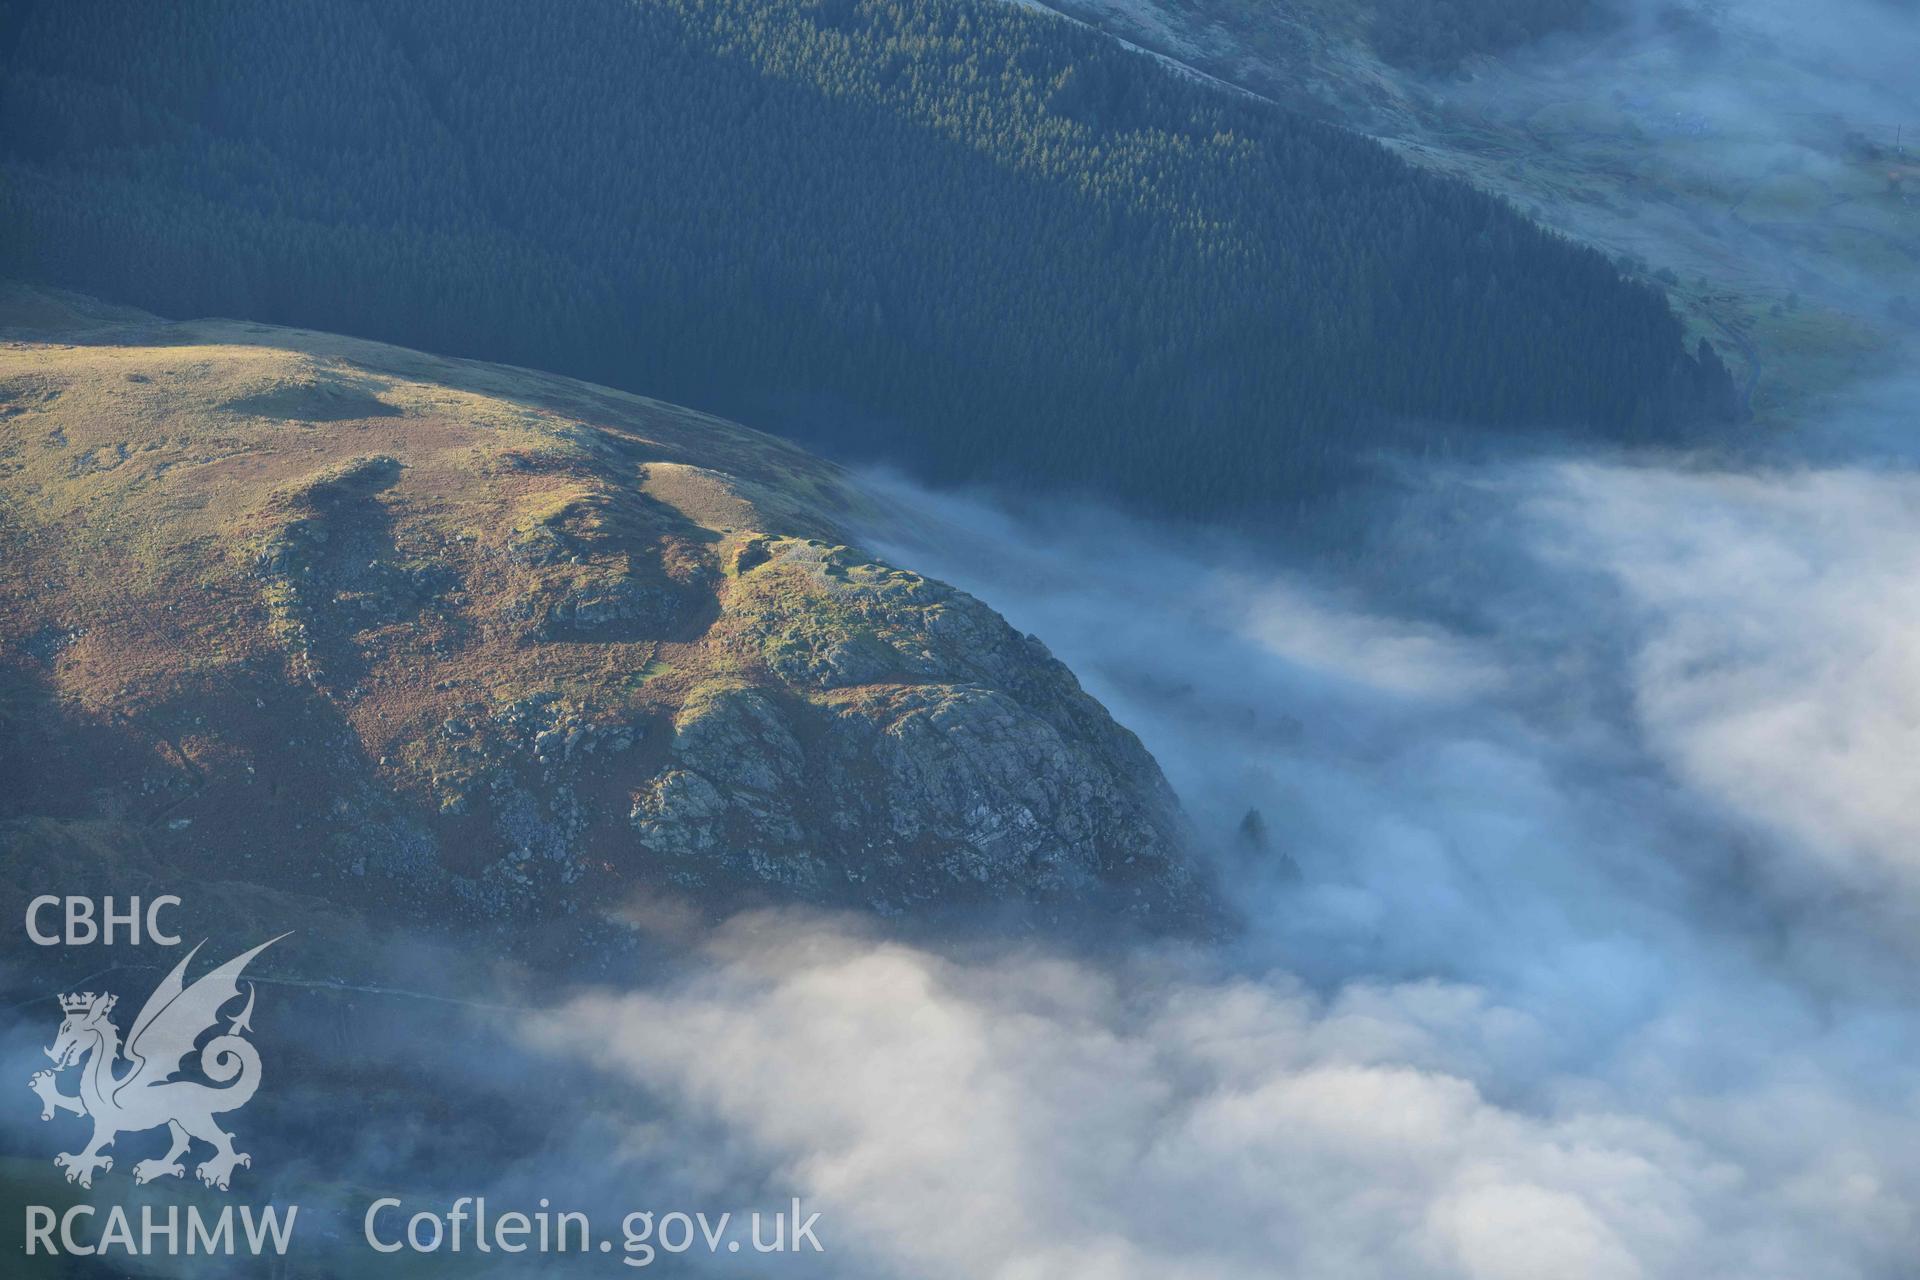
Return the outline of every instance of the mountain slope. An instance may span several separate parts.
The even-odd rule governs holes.
[[[551,375],[438,358],[358,340],[221,321],[174,324],[64,296],[11,289],[0,310],[0,750],[9,782],[0,809],[15,875],[77,845],[134,848],[186,875],[257,880],[336,898],[470,918],[567,913],[642,891],[735,905],[755,897],[850,904],[887,911],[974,900],[1030,902],[1046,910],[1107,901],[1164,924],[1189,918],[1199,904],[1173,796],[1150,757],[1042,647],[965,594],[865,557],[834,534],[858,501],[836,470],[787,445],[714,418]]]
[[[548,368],[698,404],[896,460],[935,478],[1085,488],[1156,511],[1208,516],[1260,511],[1337,480],[1356,453],[1436,423],[1567,427],[1630,439],[1667,439],[1725,404],[1725,371],[1690,354],[1662,297],[1463,185],[1417,171],[1371,142],[1193,80],[1060,19],[987,0],[603,0],[553,9],[463,2],[376,6],[329,0],[174,7],[17,0],[7,6],[0,118],[0,271],[96,291],[173,315],[237,314]]]
[[[1410,161],[1471,183],[1527,211],[1539,223],[1607,254],[1623,272],[1665,293],[1692,332],[1739,354],[1738,413],[1761,430],[1798,424],[1821,399],[1868,376],[1901,374],[1919,317],[1908,286],[1920,261],[1908,119],[1915,107],[1908,68],[1920,28],[1904,0],[1864,0],[1833,21],[1794,6],[1604,5],[1582,19],[1557,0],[1503,0],[1432,6],[1420,24],[1467,39],[1509,8],[1525,10],[1515,31],[1545,31],[1577,19],[1552,38],[1492,58],[1476,52],[1456,76],[1432,77],[1384,62],[1368,39],[1388,5],[1321,1],[1250,7],[1237,0],[1059,0],[1055,7],[1113,38],[1145,47],[1183,67],[1378,138]]]

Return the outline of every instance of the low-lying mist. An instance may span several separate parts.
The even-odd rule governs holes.
[[[777,1210],[797,1195],[820,1214],[821,1258],[661,1257],[668,1273],[1032,1280],[1696,1280],[1876,1280],[1912,1276],[1920,1246],[1920,805],[1920,470],[1909,380],[1860,386],[1738,458],[1550,453],[1394,467],[1294,534],[1266,539],[1165,529],[1088,507],[1019,508],[870,476],[888,518],[864,534],[875,554],[969,590],[1042,639],[1153,753],[1177,788],[1234,925],[1217,938],[1099,944],[1002,927],[936,940],[885,921],[795,910],[746,914],[713,928],[663,911],[640,923],[672,960],[590,988],[495,991],[478,963],[454,1006],[401,990],[344,992],[337,1030],[279,1024],[281,1051],[304,1036],[315,1075],[250,1108],[258,1188],[339,1196],[332,1245],[360,1263],[358,1207],[374,1192],[587,1208],[610,1229],[623,1210]],[[1880,149],[1912,95],[1912,7],[1852,0],[1837,12],[1773,1],[1703,10],[1716,37],[1645,20],[1446,92],[1527,118],[1547,99],[1623,101],[1646,132],[1607,143],[1661,154],[1661,183],[1613,203],[1572,198],[1564,223],[1649,259],[1870,318],[1897,342],[1909,251],[1884,237],[1886,208],[1819,245],[1754,210],[1768,175],[1819,175],[1856,129]],[[49,1033],[45,1005],[0,1012],[0,1066],[24,1081]],[[23,1089],[0,1126],[12,1150],[51,1154]],[[1586,145],[1583,117],[1541,131]]]
[[[305,1203],[334,1257],[366,1260],[358,1216],[375,1193],[443,1209],[456,1195],[588,1209],[607,1232],[628,1209],[773,1212],[797,1196],[818,1213],[827,1254],[762,1264],[831,1277],[1326,1278],[1891,1277],[1910,1273],[1920,1232],[1920,1006],[1912,992],[1920,819],[1920,475],[1885,446],[1894,424],[1853,422],[1807,441],[1820,463],[1552,455],[1390,472],[1321,538],[1269,543],[1161,529],[1085,508],[1027,512],[872,478],[893,519],[869,535],[878,553],[974,591],[1045,640],[1152,750],[1178,789],[1235,925],[1217,938],[1090,944],[1027,930],[908,935],[887,922],[797,911],[747,914],[714,928],[666,911],[636,922],[675,961],[638,965],[631,981],[491,991],[490,969],[400,952],[384,969],[459,989],[465,1004],[364,985],[322,996],[262,987],[263,1031],[283,1072],[238,1125],[259,1159],[248,1190]],[[5,1060],[23,1081],[51,1026],[40,1004],[7,1011]],[[46,1147],[24,1094],[0,1124],[15,1152]],[[657,1261],[703,1274],[761,1274],[692,1252]],[[591,1272],[620,1260],[562,1259]]]
[[[1920,476],[1851,426],[1813,441],[1820,465],[1569,455],[1387,473],[1330,538],[1271,544],[1161,529],[1084,508],[1032,513],[872,478],[893,519],[870,535],[876,551],[978,593],[1049,644],[1153,751],[1177,787],[1236,926],[1215,938],[1091,944],[1027,930],[906,934],[888,922],[795,910],[746,914],[715,927],[665,911],[635,922],[677,960],[639,966],[631,981],[492,992],[476,967],[467,1004],[425,1003],[405,990],[341,991],[337,1026],[264,987],[274,1044],[312,1041],[240,1125],[261,1159],[250,1186],[307,1204],[335,1257],[366,1261],[359,1216],[375,1193],[442,1210],[457,1195],[588,1210],[608,1233],[626,1211],[818,1210],[825,1255],[748,1261],[798,1274],[844,1277],[1326,1278],[1888,1277],[1909,1274],[1920,1234],[1920,1005],[1912,994],[1920,821]],[[6,1060],[27,1068],[48,1031],[39,1010],[11,1010]],[[762,1274],[699,1251],[655,1259],[668,1273]],[[42,1147],[24,1110],[4,1122],[17,1150]],[[596,1254],[559,1260],[590,1273],[620,1264]],[[449,967],[400,954],[393,972]]]
[[[1676,288],[1766,301],[1797,313],[1803,301],[1825,313],[1818,319],[1789,316],[1811,353],[1830,343],[1829,358],[1877,328],[1920,328],[1920,246],[1913,219],[1920,195],[1920,14],[1909,0],[1840,0],[1817,6],[1790,0],[1609,0],[1618,20],[1603,31],[1555,38],[1501,60],[1476,64],[1471,75],[1423,85],[1447,123],[1438,145],[1480,149],[1479,177],[1559,229],[1636,259]],[[1778,380],[1777,352],[1730,349],[1750,320],[1722,296],[1696,312],[1737,367],[1758,358],[1763,382]],[[1497,139],[1478,134],[1489,123],[1498,124]]]
[[[1920,1242],[1920,1011],[1911,993],[1920,795],[1920,476],[1896,465],[1742,466],[1682,459],[1539,458],[1401,477],[1381,490],[1358,545],[1291,548],[1173,534],[1083,509],[1033,517],[876,479],[906,517],[889,531],[894,556],[977,592],[1050,644],[1153,750],[1180,791],[1241,928],[1224,941],[1089,951],[1042,937],[948,945],[903,942],[871,924],[790,914],[739,919],[704,941],[697,971],[662,988],[592,993],[528,1022],[531,1044],[562,1050],[596,1029],[585,1059],[649,1098],[645,1142],[709,1160],[714,1131],[762,1184],[790,1186],[828,1212],[840,1275],[1166,1277],[1856,1277],[1904,1275]]]

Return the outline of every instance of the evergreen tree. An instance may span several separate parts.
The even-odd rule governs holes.
[[[929,477],[1082,488],[1158,512],[1227,517],[1323,488],[1372,446],[1430,424],[1573,428],[1633,439],[1669,437],[1732,401],[1724,366],[1688,350],[1664,296],[1464,185],[1413,169],[1369,140],[1195,82],[1071,23],[993,0],[587,0],[551,6],[504,0],[211,0],[156,6],[112,0],[6,0],[0,17],[0,271],[112,296],[168,315],[223,314],[352,333],[434,350],[550,368],[891,458]]]

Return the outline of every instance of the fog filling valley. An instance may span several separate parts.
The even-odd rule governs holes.
[[[775,1210],[796,1195],[820,1213],[825,1258],[780,1258],[792,1275],[1076,1280],[1348,1280],[1906,1277],[1920,1248],[1920,750],[1920,452],[1912,447],[1914,381],[1875,374],[1738,457],[1538,451],[1470,462],[1383,467],[1319,537],[1264,540],[1162,528],[1090,507],[1031,510],[871,475],[886,516],[866,536],[876,556],[968,590],[1040,638],[1153,754],[1174,784],[1233,923],[1213,938],[1092,944],[1016,928],[933,941],[881,921],[795,909],[749,913],[713,928],[669,917],[644,923],[689,952],[659,981],[600,984],[447,1019],[442,1043],[364,1012],[350,1052],[509,1111],[526,1153],[459,1164],[443,1135],[382,1132],[299,1172],[321,1182],[407,1176],[440,1192],[613,1208]],[[1755,101],[1748,42],[1681,56],[1652,23],[1524,74],[1590,84],[1684,82],[1690,111],[1739,113]],[[1823,19],[1821,55],[1874,81],[1793,81],[1794,112],[1876,110],[1888,97],[1888,52],[1912,48],[1914,11],[1859,0],[1860,25]],[[1879,318],[1907,284],[1812,256],[1741,267],[1830,285]],[[23,1080],[48,1032],[41,1010],[12,1011],[4,1065]],[[1733,10],[1773,40],[1795,39],[1815,13],[1762,4]],[[1775,170],[1779,155],[1727,150],[1703,185]],[[735,1276],[739,1264],[687,1254],[661,1267]],[[1,1122],[21,1150],[34,1121],[17,1104]],[[300,1124],[299,1101],[261,1096],[286,1126]],[[1651,259],[1670,230],[1647,225]]]
[[[1340,554],[1171,533],[1086,509],[1024,519],[988,502],[871,481],[901,518],[875,550],[980,594],[1048,643],[1152,750],[1179,791],[1237,925],[1213,939],[1086,943],[1036,930],[987,929],[934,942],[883,921],[794,910],[749,913],[713,928],[664,912],[635,922],[688,954],[644,979],[509,996],[481,1010],[359,994],[335,1039],[312,1005],[262,987],[283,1074],[242,1125],[262,1165],[250,1197],[292,1198],[355,1258],[365,1193],[324,1204],[342,1183],[408,1197],[408,1210],[483,1193],[497,1212],[549,1198],[611,1232],[625,1210],[819,1210],[827,1255],[778,1259],[793,1274],[890,1277],[1591,1277],[1903,1275],[1920,1239],[1920,1005],[1912,996],[1916,802],[1911,749],[1920,710],[1920,475],[1901,465],[1737,466],[1679,459],[1540,457],[1403,476],[1368,499],[1366,543]],[[39,1008],[12,1011],[7,1060],[23,1080],[50,1025]],[[298,1077],[329,1058],[401,1092]],[[698,1252],[656,1260],[669,1273],[738,1274]],[[398,957],[392,973],[451,971],[447,957]],[[18,1107],[5,1122],[25,1151],[35,1122]]]
[[[1920,709],[1920,478],[1901,466],[1737,467],[1669,459],[1535,458],[1405,479],[1376,498],[1368,544],[1343,561],[1152,529],[1087,510],[1031,522],[984,503],[874,481],[910,517],[886,553],[983,595],[1050,644],[1152,749],[1181,793],[1241,926],[1220,940],[1085,948],[1034,934],[910,943],[876,923],[795,911],[744,916],[703,937],[689,972],[644,990],[592,990],[521,1022],[524,1044],[637,1088],[603,1115],[614,1142],[689,1186],[789,1189],[826,1214],[837,1275],[1179,1277],[1896,1276],[1913,1255],[1920,1181],[1920,1010],[1910,992],[1917,814],[1911,746]]]
[[[704,943],[704,969],[667,989],[589,995],[530,1024],[534,1043],[557,1047],[612,1026],[585,1057],[677,1116],[716,1125],[751,1176],[813,1196],[841,1239],[836,1273],[933,1276],[1415,1278],[1908,1276],[1920,1241],[1920,1009],[1909,975],[1920,908],[1920,481],[1912,439],[1913,378],[1874,370],[1807,402],[1790,432],[1756,431],[1735,457],[1534,452],[1490,462],[1391,467],[1317,536],[1266,543],[1157,529],[1094,510],[1025,511],[873,478],[896,518],[871,539],[883,556],[968,589],[1044,640],[1155,754],[1179,792],[1242,928],[1217,943],[1082,949],[1040,938],[947,948],[902,942],[873,924],[790,913],[739,920]],[[1689,198],[1788,180],[1829,164],[1827,134],[1910,108],[1919,30],[1911,8],[1860,0],[1839,12],[1757,3],[1713,11],[1714,41],[1645,18],[1600,42],[1551,45],[1509,77],[1491,69],[1462,96],[1625,94],[1652,120],[1702,117],[1709,142],[1666,165]],[[1811,295],[1898,344],[1911,273],[1867,267],[1754,216],[1646,198],[1634,209],[1559,211],[1651,261]],[[677,1148],[711,1168],[711,1129]],[[665,1142],[655,1110],[639,1131]]]

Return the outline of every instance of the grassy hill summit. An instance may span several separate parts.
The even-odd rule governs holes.
[[[9,286],[0,296],[0,748],[8,778],[0,824],[20,884],[56,858],[69,878],[106,859],[291,888],[344,902],[486,919],[564,912],[653,890],[729,906],[759,898],[857,905],[890,912],[952,901],[1109,902],[1158,921],[1183,917],[1198,902],[1174,797],[1148,753],[1043,648],[966,594],[862,554],[840,531],[861,502],[839,470],[771,437],[698,413],[550,374],[431,356],[366,341],[223,320],[175,323],[75,296]]]

